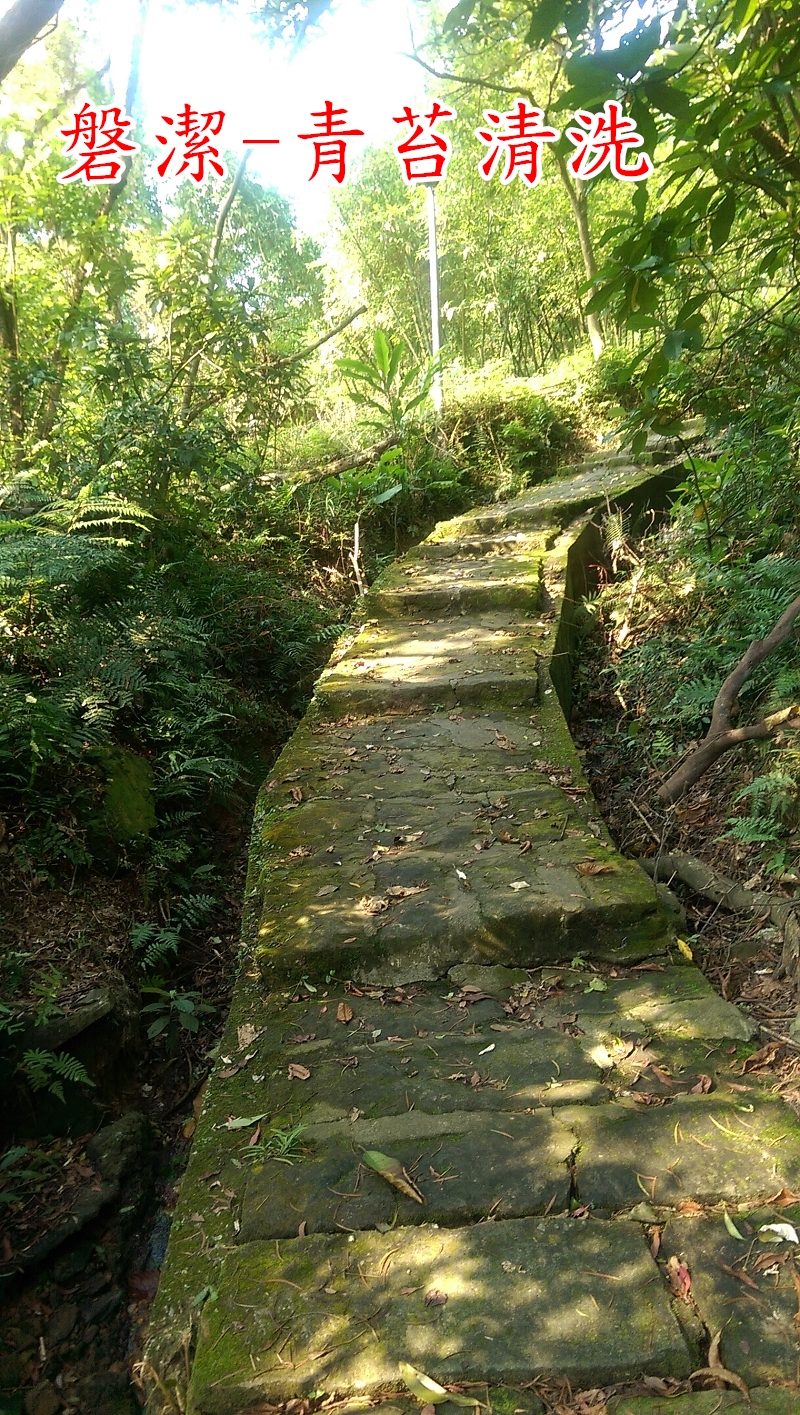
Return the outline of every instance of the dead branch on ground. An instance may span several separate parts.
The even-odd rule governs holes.
[[[668,804],[675,804],[725,751],[747,741],[770,738],[781,725],[800,728],[800,705],[796,704],[771,714],[754,724],[733,728],[731,719],[740,691],[754,669],[792,636],[795,621],[800,613],[800,596],[796,596],[783,613],[769,634],[762,640],[754,640],[722,685],[715,699],[709,731],[704,739],[659,788],[658,797]]]

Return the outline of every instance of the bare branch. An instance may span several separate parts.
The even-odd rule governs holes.
[[[275,361],[269,366],[272,368],[289,366],[304,359],[320,347],[340,333],[367,311],[367,306],[361,306],[336,326],[318,339],[298,352]]]
[[[800,705],[796,704],[769,715],[757,723],[735,728],[731,724],[732,713],[740,691],[754,669],[792,636],[795,622],[800,614],[800,595],[789,604],[768,635],[762,640],[754,640],[723,683],[715,699],[709,731],[704,739],[659,789],[658,796],[664,802],[672,804],[681,798],[722,754],[743,742],[768,738],[782,725],[800,728]]]
[[[64,0],[17,0],[0,19],[0,81],[6,77],[29,47],[34,43],[48,23],[55,20]]]

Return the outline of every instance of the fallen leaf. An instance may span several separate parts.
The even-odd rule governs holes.
[[[224,1128],[228,1130],[236,1130],[251,1127],[267,1117],[269,1113],[265,1112],[256,1115],[244,1117],[229,1117],[224,1123]]]
[[[288,1074],[291,1079],[295,1079],[306,1080],[310,1078],[311,1072],[309,1068],[299,1063],[291,1063],[288,1068]]]
[[[146,1270],[130,1274],[127,1280],[128,1291],[131,1298],[135,1301],[145,1300],[150,1301],[154,1298],[158,1289],[161,1273],[157,1270]]]
[[[683,939],[677,938],[676,943],[678,949],[682,956],[688,960],[686,961],[693,961],[693,953],[691,947]]]
[[[354,1012],[351,1006],[346,1002],[340,1002],[337,1007],[337,1020],[341,1023],[346,1025],[354,1018]]]
[[[294,859],[305,858],[311,856],[313,852],[310,848],[304,845],[300,845],[292,849],[289,853],[289,858]]]
[[[298,1226],[298,1237],[302,1238],[307,1235],[307,1221],[303,1220]]]
[[[299,803],[303,801],[303,794],[302,789],[298,786],[293,786],[291,789],[291,796],[296,803]]]
[[[440,1290],[436,1289],[432,1289],[425,1295],[424,1302],[426,1307],[443,1307],[448,1302],[448,1295]]]
[[[610,864],[605,864],[594,861],[586,861],[576,864],[575,868],[578,873],[585,876],[592,876],[614,872],[614,866]]]
[[[184,1138],[191,1139],[195,1132],[197,1123],[195,1119],[191,1117],[184,1125],[182,1129],[182,1134]]]
[[[261,1137],[261,1125],[260,1122],[256,1126],[252,1134],[247,1143],[247,1148],[251,1148],[258,1144]]]
[[[389,901],[387,898],[378,896],[364,896],[359,902],[359,908],[364,911],[371,914],[378,914],[389,908]]]
[[[458,1395],[448,1391],[424,1373],[405,1362],[398,1362],[399,1374],[409,1389],[423,1404],[423,1409],[427,1406],[440,1404],[447,1401],[466,1407],[471,1407],[480,1403],[475,1398]]]
[[[339,889],[339,885],[330,884],[321,887],[316,893],[316,897],[323,897],[331,895]]]
[[[400,1161],[377,1151],[364,1151],[361,1157],[362,1162],[382,1177],[390,1184],[408,1197],[413,1199],[420,1204],[425,1204],[426,1200],[408,1174]]]
[[[689,1295],[691,1288],[691,1276],[687,1267],[674,1255],[666,1264],[666,1272],[669,1283],[674,1295],[689,1304],[690,1300]]]
[[[744,1237],[733,1222],[728,1213],[727,1209],[723,1209],[723,1219],[727,1232],[734,1238],[740,1241],[745,1241]]]
[[[692,1215],[699,1215],[704,1213],[704,1209],[702,1205],[693,1199],[687,1198],[679,1202],[676,1206],[676,1212]]]
[[[408,1286],[400,1289],[400,1295],[408,1296],[412,1295],[421,1290],[421,1286]]]
[[[238,1050],[246,1050],[256,1040],[258,1033],[256,1027],[250,1023],[241,1024],[237,1029],[237,1034]]]
[[[524,880],[518,880],[510,883],[509,887],[515,891],[531,888],[528,882]]]
[[[583,990],[585,994],[592,992],[604,992],[608,990],[608,985],[601,977],[593,976],[587,987]]]
[[[206,1078],[194,1098],[192,1104],[192,1108],[195,1120],[199,1120],[203,1108],[204,1098],[208,1083],[208,1079]]]
[[[712,1077],[706,1074],[700,1074],[695,1085],[690,1088],[690,1093],[695,1094],[705,1094],[710,1092],[712,1088]]]
[[[495,731],[495,737],[497,744],[502,750],[511,751],[517,750],[517,746],[515,742],[506,735],[496,730]]]
[[[796,1229],[788,1223],[772,1223],[760,1226],[759,1231],[759,1241],[769,1243],[789,1242],[795,1244],[800,1243]],[[769,1236],[774,1233],[775,1237]]]
[[[427,890],[429,886],[425,883],[409,887],[398,885],[387,888],[386,893],[387,897],[391,899],[401,899],[412,896]]]

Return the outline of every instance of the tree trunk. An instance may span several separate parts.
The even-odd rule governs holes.
[[[589,282],[596,277],[597,270],[588,218],[587,184],[579,179],[574,180],[570,177],[564,157],[555,151],[556,161],[561,179],[568,195],[575,219],[586,278]],[[594,358],[599,360],[604,348],[604,335],[599,317],[592,313],[584,316]]]
[[[131,155],[125,157],[123,170],[118,182],[108,187],[83,246],[75,272],[69,308],[59,336],[52,362],[53,375],[45,406],[37,421],[34,435],[37,441],[44,441],[50,438],[58,414],[65,377],[71,353],[71,340],[79,321],[82,298],[91,270],[95,242],[107,219],[126,187],[131,168]],[[150,0],[140,0],[139,22],[133,42],[130,68],[125,100],[126,109],[130,114],[135,104],[139,84],[142,38]]]
[[[0,20],[0,83],[5,78],[25,52],[35,41],[45,26],[56,17],[64,0],[17,0]]]

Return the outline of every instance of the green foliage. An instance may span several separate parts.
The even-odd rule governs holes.
[[[349,396],[357,406],[371,409],[377,417],[363,419],[368,425],[384,431],[389,430],[399,435],[407,423],[410,413],[420,406],[429,395],[433,378],[433,367],[430,362],[421,377],[414,368],[402,373],[403,344],[392,342],[380,328],[373,333],[373,359],[369,361],[350,358],[338,360],[337,366],[347,381]]]
[[[144,1016],[153,1016],[146,1034],[151,1041],[161,1036],[165,1040],[169,1056],[177,1054],[181,1029],[192,1035],[199,1033],[202,1017],[216,1013],[216,1007],[203,1001],[201,993],[195,990],[184,991],[166,988],[158,982],[151,982],[142,988],[143,995],[154,995],[155,1000],[141,1009]]]
[[[23,1054],[20,1069],[34,1091],[47,1091],[61,1101],[65,1101],[63,1086],[64,1081],[92,1088],[94,1084],[81,1062],[66,1052],[55,1053],[44,1049],[27,1049]]]
[[[244,1158],[251,1162],[262,1163],[268,1159],[273,1159],[285,1164],[292,1165],[307,1154],[307,1147],[303,1142],[303,1137],[308,1127],[301,1123],[294,1126],[273,1127],[254,1145],[249,1145],[243,1148],[242,1153]]]

